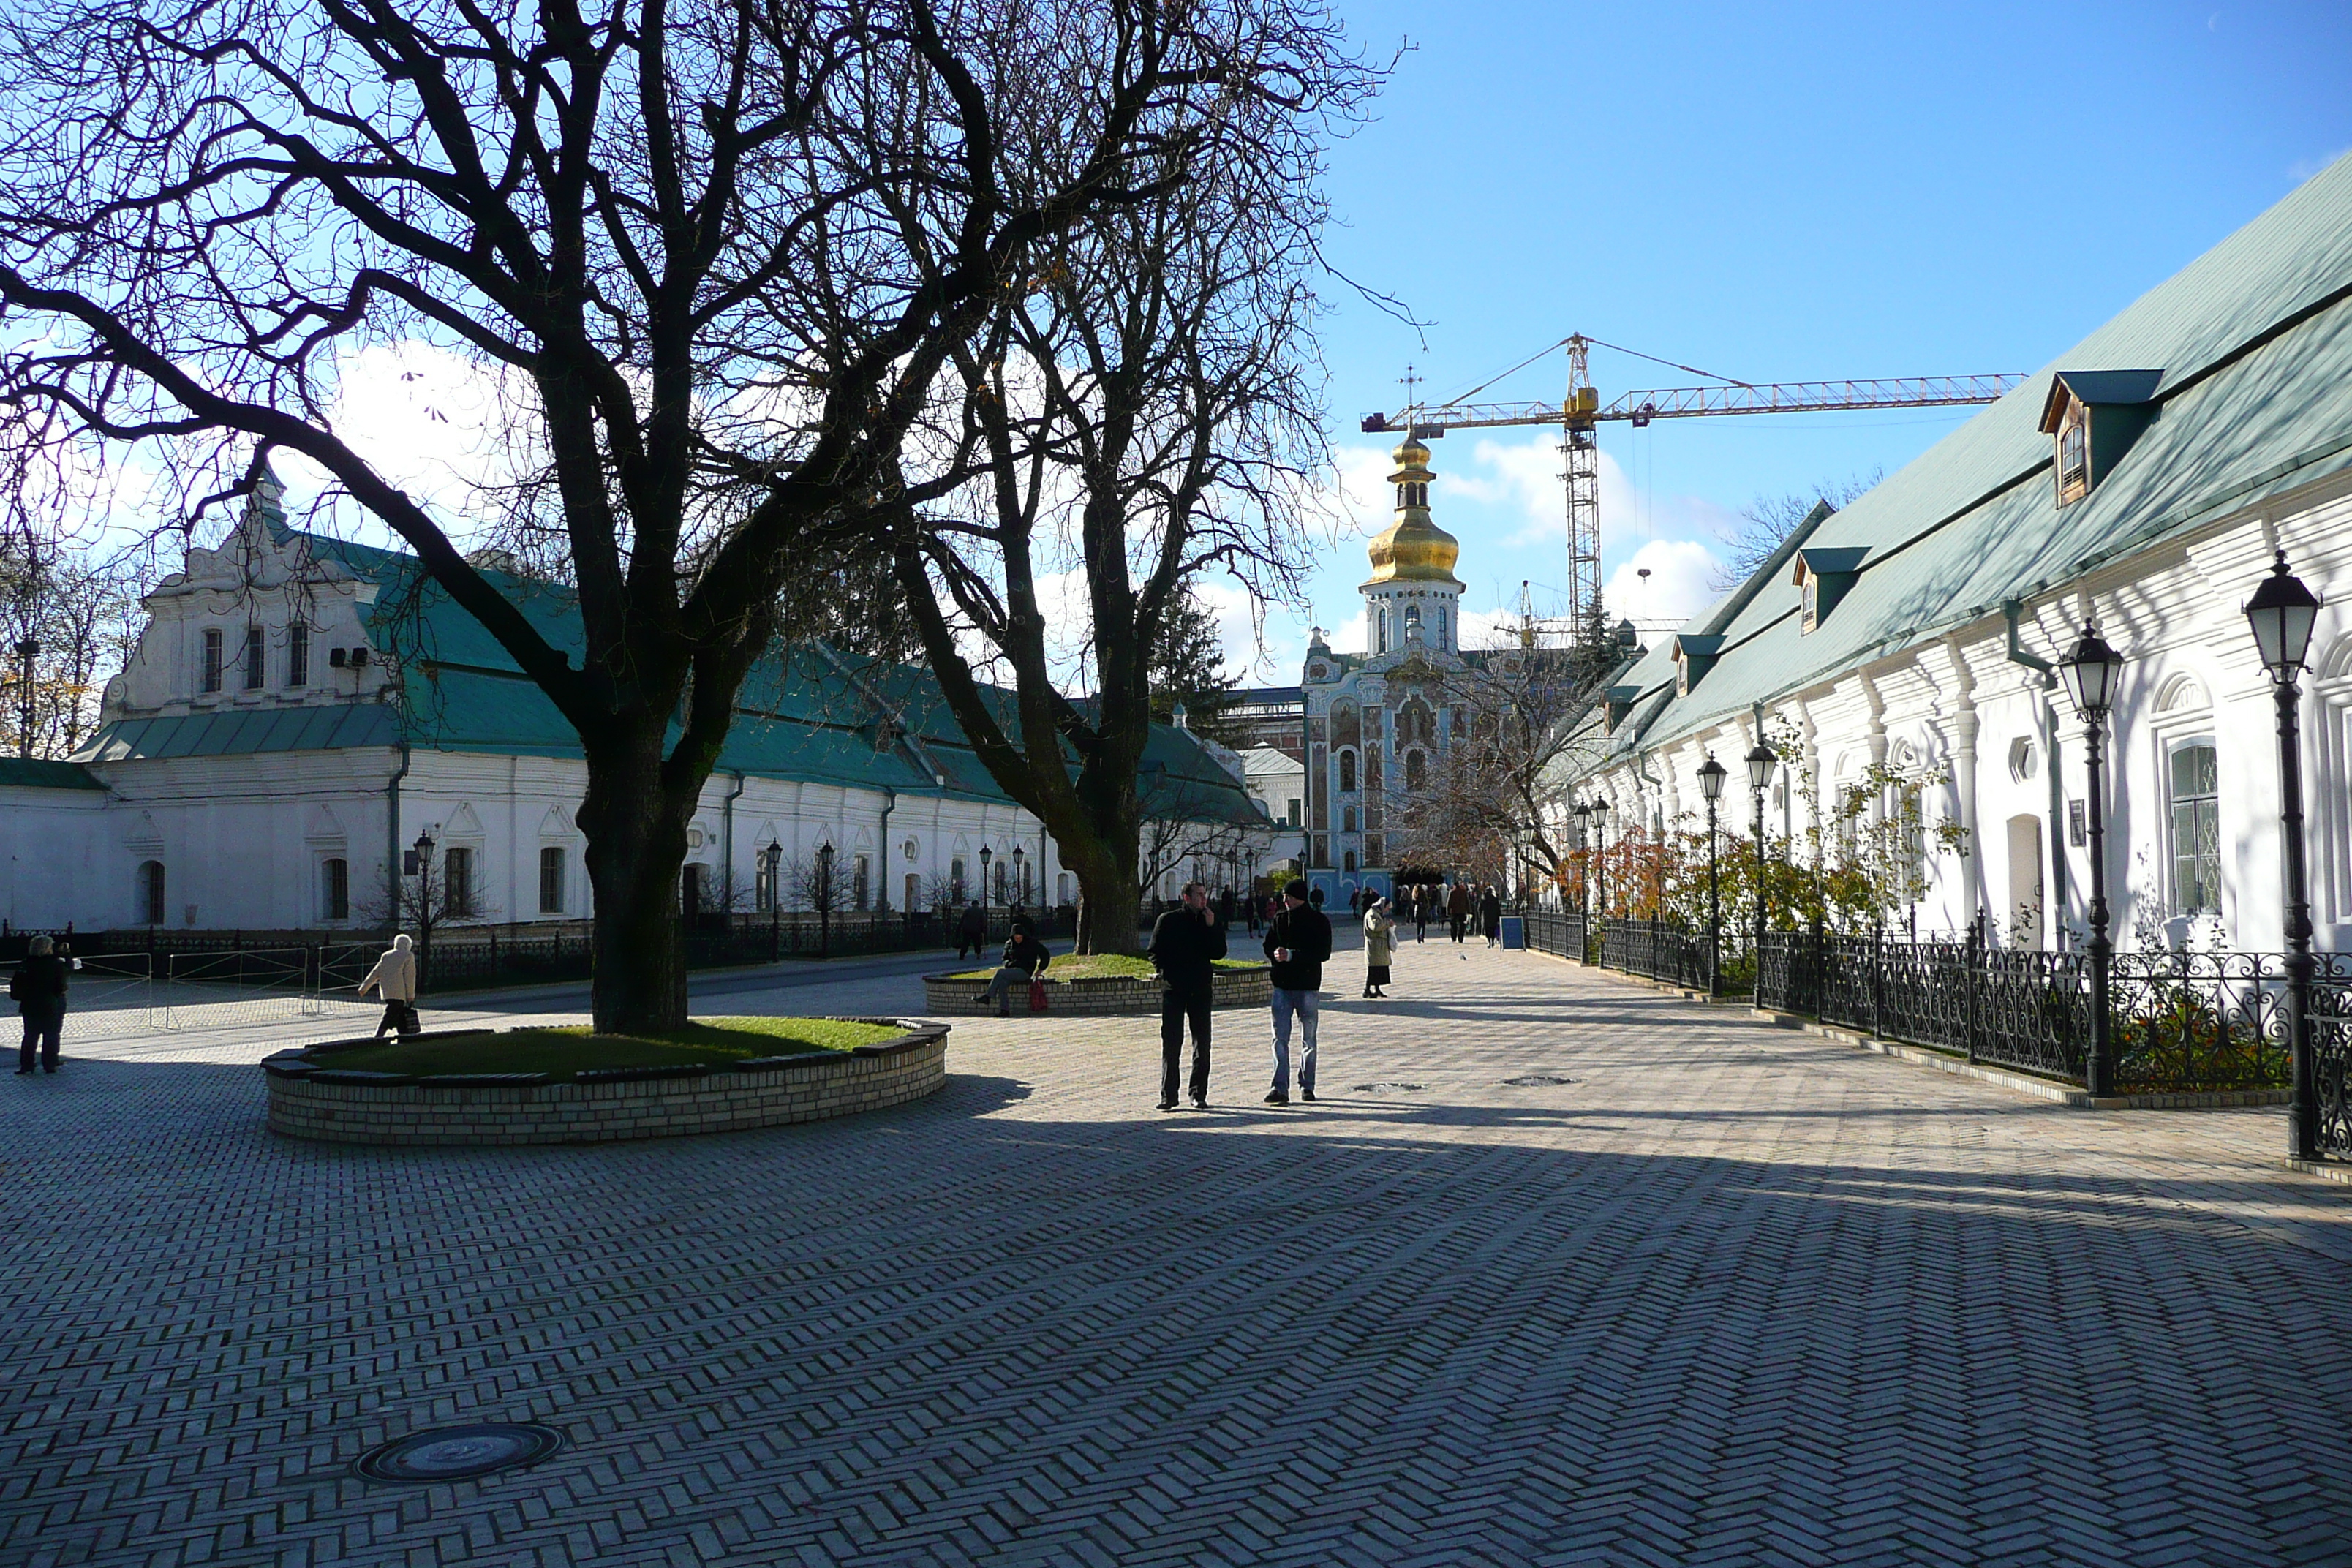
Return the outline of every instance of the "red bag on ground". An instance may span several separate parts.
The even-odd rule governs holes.
[[[1047,995],[1045,986],[1042,979],[1033,978],[1029,988],[1028,1007],[1032,1013],[1042,1013],[1047,1011]]]

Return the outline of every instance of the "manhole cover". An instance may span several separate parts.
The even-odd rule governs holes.
[[[562,1436],[550,1427],[525,1424],[491,1424],[427,1430],[375,1447],[361,1457],[353,1468],[365,1479],[395,1483],[428,1483],[469,1479],[535,1463],[557,1452],[563,1445]]]
[[[1421,1091],[1424,1086],[1417,1083],[1399,1081],[1382,1081],[1354,1086],[1353,1092],[1365,1093],[1374,1093],[1392,1091]]]
[[[1504,1080],[1506,1086],[1521,1087],[1541,1087],[1570,1085],[1574,1080],[1565,1077],[1542,1074],[1529,1074]]]

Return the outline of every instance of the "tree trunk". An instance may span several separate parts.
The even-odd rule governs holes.
[[[1056,837],[1065,862],[1076,872],[1082,891],[1083,911],[1076,951],[1082,953],[1139,954],[1143,945],[1137,917],[1139,900],[1140,813],[1131,765],[1122,768],[1108,762],[1088,763],[1075,780],[1075,792],[1086,830],[1083,840],[1075,844]]]
[[[589,784],[577,820],[588,842],[584,858],[594,894],[592,1011],[598,1032],[639,1034],[677,1029],[687,1022],[687,973],[682,942],[681,877],[686,853],[685,814],[672,805],[660,784],[660,731],[647,737],[616,738],[589,752]]]

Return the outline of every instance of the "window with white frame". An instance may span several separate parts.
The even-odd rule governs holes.
[[[773,912],[780,908],[779,896],[781,860],[781,845],[772,843],[758,852],[755,860],[754,902],[756,910],[763,913]]]
[[[867,910],[871,896],[871,859],[867,854],[861,853],[855,856],[853,868],[852,909],[858,911]]]
[[[310,629],[307,625],[298,622],[289,626],[288,631],[287,686],[291,689],[307,687],[310,672]]]
[[[475,912],[475,856],[471,847],[457,847],[446,849],[443,861],[444,909],[447,919],[469,919]]]
[[[320,863],[320,910],[322,919],[331,921],[341,921],[349,919],[349,879],[347,860],[340,857],[324,858]]]
[[[216,693],[222,690],[224,676],[224,633],[219,627],[205,628],[202,635],[200,684],[201,691],[207,693]]]
[[[2175,743],[2169,750],[2167,772],[2168,811],[2172,868],[2171,909],[2174,915],[2196,915],[2219,911],[2221,901],[2217,749],[2211,738],[2197,738]]]
[[[262,689],[266,683],[266,632],[261,626],[247,626],[246,630],[241,664],[242,684],[246,690]]]

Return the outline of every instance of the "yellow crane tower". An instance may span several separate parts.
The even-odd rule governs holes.
[[[1639,429],[1660,418],[1990,404],[2023,381],[2022,373],[1771,384],[1748,384],[1579,335],[1561,340],[1444,405],[1409,405],[1395,414],[1377,413],[1363,417],[1360,426],[1366,434],[1407,433],[1421,440],[1441,437],[1450,429],[1556,425],[1562,428],[1572,628],[1580,636],[1599,626],[1601,611],[1598,425],[1620,419]],[[1615,350],[1708,379],[1717,384],[1628,391],[1604,405],[1590,376],[1589,353],[1595,347]],[[1559,347],[1568,350],[1568,391],[1562,402],[1469,403],[1484,388]]]

